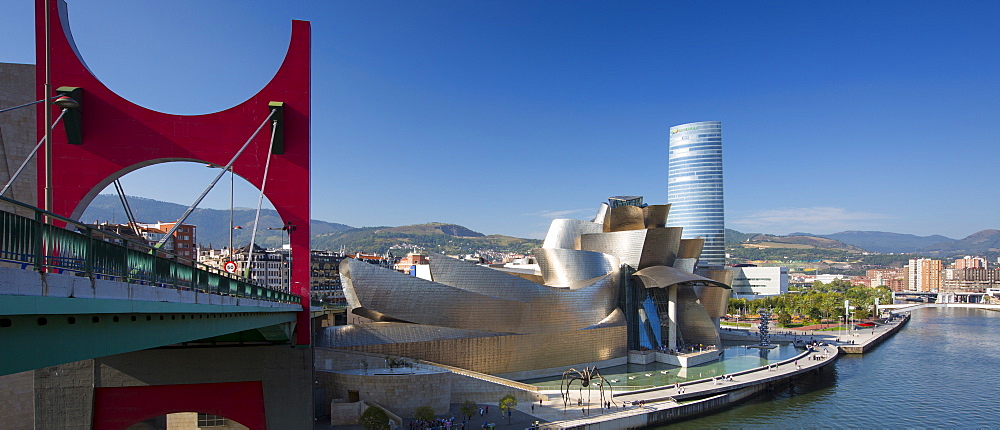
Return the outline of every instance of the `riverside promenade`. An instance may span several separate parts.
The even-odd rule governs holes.
[[[771,341],[801,344],[819,342],[827,345],[812,348],[793,358],[771,365],[731,374],[732,381],[710,378],[679,384],[683,391],[671,386],[615,393],[613,397],[615,404],[610,410],[601,407],[599,398],[591,403],[579,405],[571,391],[571,401],[564,406],[559,391],[542,391],[551,401],[534,409],[531,414],[546,422],[538,424],[540,429],[589,429],[612,430],[639,428],[682,420],[689,417],[722,409],[765,390],[772,390],[807,372],[818,372],[835,361],[840,354],[860,354],[868,351],[901,329],[911,319],[908,313],[870,328],[847,331],[802,330],[780,329],[771,333]],[[723,327],[722,339],[755,342],[759,336],[755,329]],[[642,406],[634,405],[641,400]]]
[[[708,378],[679,384],[682,390],[669,386],[614,393],[612,409],[601,408],[599,394],[591,394],[591,402],[587,403],[587,395],[583,394],[582,405],[571,390],[570,401],[564,405],[558,390],[541,391],[551,400],[540,406],[536,405],[531,414],[545,422],[539,424],[539,429],[595,429],[610,430],[640,428],[653,425],[663,424],[723,408],[760,392],[776,388],[807,372],[817,372],[835,361],[841,351],[833,346],[819,346],[784,361],[731,374],[732,380],[727,381],[722,378]]]
[[[799,344],[816,341],[837,345],[841,352],[851,354],[863,354],[890,337],[908,323],[910,316],[908,312],[885,323],[877,323],[875,327],[863,328],[855,330],[809,330],[781,329],[773,330],[770,334],[770,339],[775,342],[789,342]],[[723,340],[748,341],[755,341],[759,338],[756,328],[730,328],[723,326],[721,336]]]

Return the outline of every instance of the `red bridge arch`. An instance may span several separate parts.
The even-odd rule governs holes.
[[[101,83],[87,68],[78,54],[69,29],[65,3],[61,0],[36,0],[36,56],[39,65],[36,78],[39,99],[44,98],[45,7],[49,8],[51,19],[50,34],[51,82],[53,89],[64,86],[82,88],[81,127],[82,145],[69,144],[64,127],[57,127],[53,134],[52,178],[53,213],[77,219],[99,192],[116,179],[139,168],[168,161],[194,161],[225,165],[269,114],[269,102],[283,102],[284,152],[272,156],[265,192],[284,222],[294,224],[297,230],[289,235],[293,260],[309,262],[310,212],[310,24],[306,21],[293,21],[289,47],[284,61],[270,82],[255,95],[237,106],[219,112],[202,115],[172,115],[144,108],[121,97]],[[234,171],[259,189],[263,186],[264,161],[269,155],[270,128],[266,126],[232,167]],[[302,298],[303,309],[297,323],[296,344],[307,345],[310,341],[308,317],[310,272],[309,263],[292,266],[292,292]],[[44,153],[38,153],[38,206],[44,207]],[[44,103],[38,110],[38,136],[44,135]]]

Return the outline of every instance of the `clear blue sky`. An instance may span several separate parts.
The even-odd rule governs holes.
[[[700,1],[696,2],[524,1],[183,1],[69,0],[73,34],[89,67],[109,86],[140,105],[170,113],[191,114],[223,110],[255,93],[272,77],[285,52],[292,18],[313,22],[313,218],[359,226],[452,222],[483,232],[541,238],[552,217],[588,218],[607,196],[623,194],[644,195],[650,204],[665,203],[668,127],[692,121],[723,121],[727,227],[742,231],[774,233],[876,230],[960,238],[982,229],[1000,228],[997,153],[1000,142],[1000,1]],[[145,169],[125,177],[126,192],[189,205],[212,176],[210,168],[174,164]],[[1,18],[0,62],[33,63],[33,1],[7,0]],[[255,206],[254,189],[238,187],[237,206]],[[164,179],[165,168],[178,184],[168,195],[149,181]],[[219,190],[204,205],[224,209],[228,204],[228,190]],[[149,96],[142,91],[153,85],[170,89]]]

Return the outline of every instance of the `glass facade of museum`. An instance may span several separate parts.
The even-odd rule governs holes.
[[[702,237],[705,241],[699,264],[703,267],[721,267],[725,265],[722,139],[721,121],[704,121],[670,127],[667,199],[671,206],[667,226],[683,227],[683,239]]]

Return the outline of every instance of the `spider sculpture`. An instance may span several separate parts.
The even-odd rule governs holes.
[[[560,389],[565,408],[570,400],[569,392],[574,382],[579,380],[578,395],[578,405],[583,406],[583,389],[587,388],[588,393],[587,398],[587,403],[589,406],[592,385],[596,386],[599,391],[602,408],[607,404],[617,404],[612,397],[613,391],[611,383],[605,378],[600,373],[596,366],[585,368],[582,371],[572,368],[563,373]],[[605,390],[605,384],[609,392],[606,401]]]

